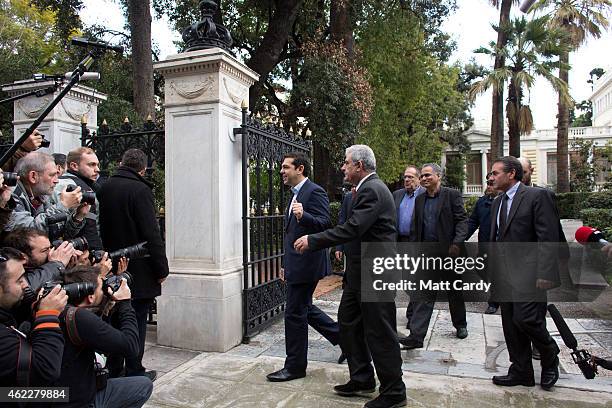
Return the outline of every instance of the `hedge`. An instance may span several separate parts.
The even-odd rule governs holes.
[[[571,192],[569,193],[560,193],[556,194],[556,200],[560,215],[560,218],[565,219],[576,219],[580,218],[580,211],[585,208],[589,208],[586,205],[586,201],[591,195],[597,193],[583,192]]]
[[[600,230],[608,240],[612,238],[612,208],[603,209],[597,208],[589,208],[583,209],[580,213],[580,217],[584,224]]]

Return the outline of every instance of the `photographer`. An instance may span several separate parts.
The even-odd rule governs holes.
[[[67,300],[66,293],[58,285],[45,297],[39,301],[37,313],[28,337],[15,329],[17,323],[11,311],[20,303],[24,295],[24,290],[27,284],[24,278],[23,255],[17,250],[10,248],[0,248],[0,386],[48,386],[55,382],[60,376],[61,358],[64,348],[64,342],[58,319],[60,312],[66,306]],[[31,349],[30,358],[21,362],[22,349],[29,345]]]
[[[16,204],[12,197],[12,193],[10,187],[4,184],[4,176],[1,168],[0,170],[0,231],[3,231],[9,220],[13,210]]]
[[[14,154],[3,167],[5,171],[13,171],[18,161],[29,153],[37,150],[41,145],[45,135],[40,134],[38,130],[34,130],[32,134],[27,138]]]
[[[50,203],[49,196],[53,193],[53,189],[58,182],[56,167],[52,157],[46,153],[33,152],[20,159],[15,169],[20,178],[13,193],[13,198],[16,203],[16,207],[13,211],[5,230],[10,231],[19,227],[34,227],[48,231],[47,217],[61,213],[66,215],[67,219],[63,226],[63,234],[64,238],[74,237],[84,225],[84,219],[90,208],[89,204],[81,202],[82,194],[79,188],[71,192],[62,191],[59,201],[55,204]]]
[[[98,230],[98,204],[95,198],[95,193],[98,188],[96,181],[99,176],[99,161],[95,153],[91,148],[85,147],[80,147],[69,152],[66,158],[67,170],[59,179],[59,182],[55,188],[52,201],[56,203],[60,201],[61,192],[65,190],[67,186],[79,186],[84,196],[82,201],[86,201],[88,196],[93,198],[93,201],[88,201],[91,207],[85,218],[85,225],[76,236],[82,236],[86,238],[90,249],[95,250],[99,250],[103,249],[102,242]]]
[[[78,266],[64,273],[64,283],[87,282],[95,285],[95,292],[90,295],[85,295],[78,299],[70,299],[70,303],[77,308],[69,307],[59,316],[66,341],[62,363],[62,373],[55,386],[70,387],[70,403],[58,405],[64,407],[75,407],[92,406],[96,408],[107,407],[141,407],[150,397],[153,386],[151,381],[146,376],[109,379],[98,369],[95,360],[95,351],[107,354],[115,353],[131,358],[138,354],[138,330],[135,314],[130,304],[131,294],[125,278],[115,292],[109,286],[104,293],[103,280],[98,267]],[[102,311],[108,301],[115,301],[114,311],[119,321],[119,329],[115,329],[95,313]]]
[[[67,157],[65,154],[59,153],[53,153],[52,156],[56,165],[58,172],[58,177],[61,177],[67,170],[67,165],[66,161]]]
[[[26,262],[25,267],[26,273],[25,277],[32,291],[26,289],[27,297],[31,298],[32,294],[40,289],[45,282],[61,280],[64,272],[72,260],[81,254],[81,251],[75,249],[71,243],[66,241],[56,248],[53,248],[45,232],[35,228],[19,228],[7,234],[3,241],[5,245],[16,249],[22,252],[25,256]]]

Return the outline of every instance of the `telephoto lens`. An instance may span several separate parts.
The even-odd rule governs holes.
[[[3,184],[7,186],[12,187],[16,186],[18,181],[18,175],[17,173],[9,172],[3,172],[3,176],[4,180]]]
[[[74,249],[82,251],[88,249],[88,242],[86,238],[84,237],[79,237],[69,240],[65,240],[73,245]],[[64,241],[60,239],[53,241],[52,244],[54,248],[58,248]]]
[[[70,301],[77,300],[82,298],[87,295],[93,295],[95,291],[96,285],[91,282],[78,282],[66,284],[62,284],[62,282],[52,281],[47,281],[43,286],[42,298],[43,297],[47,296],[56,285],[60,284],[65,291]]]
[[[91,205],[94,205],[96,200],[95,193],[92,191],[85,191],[81,190],[82,194],[82,198],[81,202],[85,202]],[[66,192],[70,192],[74,191],[77,187],[78,186],[70,184],[66,188]]]
[[[143,258],[148,256],[149,252],[146,246],[149,243],[145,241],[135,245],[129,247],[116,250],[109,253],[109,258],[116,260],[120,259],[121,257],[125,257],[131,260]]]

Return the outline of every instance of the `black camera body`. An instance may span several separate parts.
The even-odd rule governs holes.
[[[68,295],[69,301],[80,299],[87,295],[93,295],[96,289],[96,285],[90,282],[79,282],[64,284],[58,281],[49,281],[44,283],[41,298],[43,298],[48,295],[55,286],[59,284],[66,293]]]
[[[79,237],[68,240],[64,240],[72,244],[75,249],[78,250],[83,251],[88,249],[88,242],[86,238],[84,237]],[[64,241],[60,239],[59,239],[52,241],[52,244],[54,248],[58,248]]]
[[[91,191],[83,191],[82,189],[82,197],[81,202],[85,202],[91,205],[94,205],[96,200],[95,192]],[[74,185],[71,184],[66,187],[66,192],[70,192],[74,191],[77,187],[78,186]]]
[[[13,187],[17,185],[18,179],[18,174],[13,172],[3,172],[4,181],[3,184],[9,187]]]
[[[43,138],[41,142],[40,148],[49,148],[50,146],[50,141],[46,139],[45,140],[45,135],[41,135]]]
[[[128,286],[132,285],[132,276],[128,272],[124,272],[124,273],[120,275],[116,275],[112,274],[102,279],[102,289],[104,294],[108,296],[108,289],[110,288],[112,293],[115,293],[120,287],[122,282],[122,278],[126,279]]]

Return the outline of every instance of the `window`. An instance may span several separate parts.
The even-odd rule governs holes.
[[[482,185],[482,171],[481,154],[468,154],[466,162],[467,184],[470,185]]]

